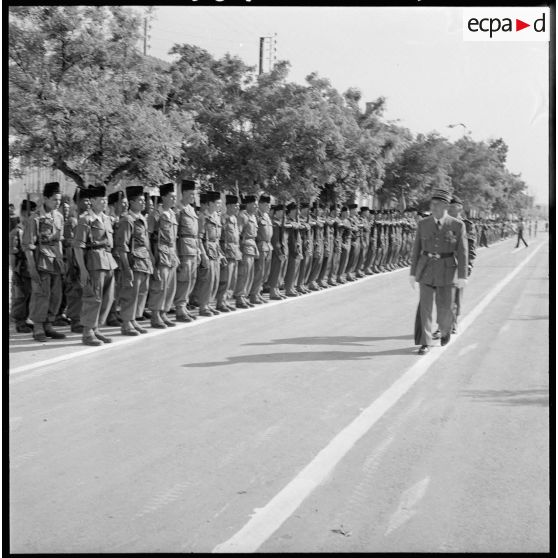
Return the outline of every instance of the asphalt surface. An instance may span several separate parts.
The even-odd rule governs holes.
[[[114,346],[86,352],[76,338],[24,350],[23,337],[12,337],[10,388],[10,537],[12,552],[210,552],[242,530],[258,510],[266,507],[333,439],[420,360],[413,345],[412,330],[418,295],[408,286],[406,269],[303,297],[214,318],[129,340],[116,336]],[[475,271],[466,289],[463,318],[476,307],[487,293],[540,246],[539,250],[464,331],[455,336],[423,374],[346,453],[300,504],[257,546],[260,552],[329,551],[532,552],[549,550],[549,441],[548,428],[549,320],[548,241],[543,233],[526,248],[515,250],[511,239],[479,251]],[[53,358],[67,359],[40,365]]]

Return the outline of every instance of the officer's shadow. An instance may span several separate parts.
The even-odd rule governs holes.
[[[368,336],[364,337],[360,336],[334,336],[312,337],[300,337],[280,339],[274,339],[269,342],[259,343],[245,343],[246,346],[266,346],[279,344],[310,345],[324,345],[333,346],[337,345],[360,346],[366,346],[369,342],[379,341],[403,339],[413,340],[413,335],[410,334],[397,336]]]
[[[257,354],[228,357],[223,361],[204,362],[183,364],[182,367],[189,368],[227,366],[237,364],[259,364],[280,363],[303,362],[339,361],[345,364],[351,361],[362,361],[381,356],[399,356],[412,355],[416,353],[416,346],[397,349],[364,352],[338,351],[331,350],[327,351],[280,352],[274,353],[261,353]]]

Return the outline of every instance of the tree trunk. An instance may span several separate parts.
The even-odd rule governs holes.
[[[66,162],[60,159],[54,160],[53,167],[59,170],[66,176],[71,179],[81,188],[85,187],[84,180],[81,175],[74,170],[69,167]]]

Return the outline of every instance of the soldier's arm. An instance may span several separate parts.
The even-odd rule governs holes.
[[[37,219],[33,218],[29,218],[24,227],[22,242],[22,246],[27,262],[28,268],[31,278],[35,281],[39,281],[39,277],[36,265],[34,254],[36,247],[38,231]]]
[[[419,257],[420,257],[421,245],[421,239],[418,229],[415,236],[412,251],[411,260],[410,275],[415,277],[416,273],[416,269]],[[420,224],[417,228],[420,229]]]
[[[79,219],[75,230],[74,243],[74,252],[80,271],[80,281],[83,286],[89,280],[89,274],[85,264],[84,251],[86,247],[87,238],[89,233],[89,225],[86,221],[85,217]]]
[[[130,252],[130,248],[129,248],[132,235],[132,225],[126,218],[121,218],[117,230],[114,241],[115,243],[115,248],[119,256],[119,262],[124,274],[129,277],[132,273],[129,263],[128,254]]]
[[[458,234],[457,245],[458,274],[458,279],[466,279],[468,275],[468,244],[467,240],[465,224],[460,222],[460,229]]]

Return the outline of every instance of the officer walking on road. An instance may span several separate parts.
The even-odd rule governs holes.
[[[441,331],[441,346],[446,345],[450,340],[454,317],[452,309],[455,287],[464,288],[467,282],[467,241],[465,223],[447,214],[447,209],[451,200],[451,193],[442,189],[435,189],[429,204],[433,215],[419,222],[414,244],[409,279],[412,287],[416,289],[416,281],[420,286],[420,300],[415,323],[415,344],[420,345],[419,354],[426,354],[432,344],[432,328],[434,300],[435,298],[439,326]]]

